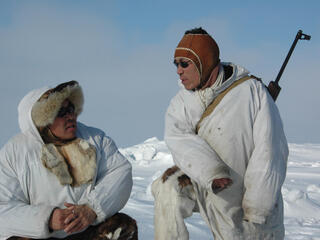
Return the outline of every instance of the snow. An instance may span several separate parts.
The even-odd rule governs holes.
[[[290,153],[288,163],[287,176],[282,191],[284,200],[285,212],[285,217],[284,221],[286,230],[285,240],[320,240],[320,144],[289,144]],[[151,183],[165,171],[169,167],[173,165],[172,157],[164,142],[160,141],[156,138],[151,138],[140,144],[120,150],[129,160],[132,164],[133,168],[133,179],[134,183],[131,196],[126,206],[122,211],[129,214],[137,220],[139,232],[139,239],[144,240],[148,240],[153,239],[153,198],[151,192]],[[199,214],[194,213],[194,215],[186,220],[187,225],[190,235],[190,239],[212,239],[214,238]]]

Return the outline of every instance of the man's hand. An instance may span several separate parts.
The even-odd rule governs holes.
[[[214,193],[217,193],[221,191],[227,187],[232,184],[232,180],[229,178],[221,178],[219,179],[214,179],[212,183],[212,189]]]
[[[64,223],[66,218],[72,214],[72,210],[66,209],[61,209],[57,208],[53,210],[49,223],[50,230],[51,229],[55,231],[57,230],[61,230],[65,228],[65,224]]]
[[[64,223],[64,231],[69,234],[81,231],[85,229],[94,222],[97,216],[95,212],[89,207],[86,205],[76,205],[68,203],[64,204],[71,213],[68,217],[65,218]]]

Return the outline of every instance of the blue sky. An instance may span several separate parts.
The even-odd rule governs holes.
[[[84,112],[78,119],[89,125],[96,126],[106,131],[121,147],[134,145],[155,136],[163,140],[164,115],[170,100],[178,90],[178,79],[172,61],[174,49],[186,29],[202,26],[215,38],[220,47],[222,61],[230,61],[244,66],[255,75],[262,77],[266,85],[275,78],[298,30],[301,29],[312,36],[311,41],[299,41],[280,82],[283,89],[277,102],[284,124],[288,141],[294,143],[320,143],[320,137],[318,123],[320,116],[319,104],[320,100],[320,83],[318,74],[320,50],[319,38],[320,34],[320,2],[316,0],[302,1],[141,1],[111,1],[55,0],[27,1],[5,0],[0,2],[0,70],[1,92],[0,96],[1,128],[0,147],[11,137],[19,132],[16,107],[21,99],[29,90],[47,85],[51,86],[74,79],[79,81],[83,88],[86,99]]]

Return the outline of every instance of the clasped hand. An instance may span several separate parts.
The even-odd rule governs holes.
[[[49,225],[51,229],[55,231],[58,230],[63,230],[69,234],[81,231],[85,229],[94,222],[97,216],[95,212],[91,208],[86,205],[77,205],[69,203],[64,203],[65,209],[56,208],[53,212],[50,219]]]

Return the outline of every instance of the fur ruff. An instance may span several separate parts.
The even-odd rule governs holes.
[[[52,143],[43,145],[42,150],[42,156],[41,158],[44,166],[51,172],[56,175],[62,185],[66,185],[69,184],[73,186],[79,186],[91,182],[95,174],[96,170],[96,153],[95,148],[84,140],[79,138],[74,141],[61,147],[57,147]]]
[[[34,105],[31,112],[33,121],[37,127],[44,127],[49,125],[53,123],[60,109],[62,104],[65,99],[69,99],[73,103],[75,107],[75,112],[77,116],[82,112],[84,100],[83,93],[81,88],[78,83],[73,85],[69,85],[65,87],[60,91],[56,91],[52,93],[46,98],[40,98]]]

